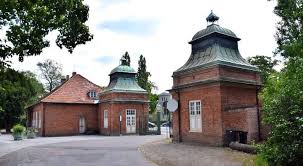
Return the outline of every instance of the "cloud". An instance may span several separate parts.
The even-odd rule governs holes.
[[[114,32],[127,34],[144,36],[148,35],[152,35],[154,31],[157,24],[156,21],[152,20],[120,20],[116,21],[106,21],[100,24],[99,24],[98,28],[103,29],[107,29]]]
[[[111,64],[117,61],[117,58],[113,56],[101,56],[95,59],[95,60],[100,63],[103,64]]]
[[[248,56],[261,55],[273,56],[272,52],[276,47],[276,42],[274,36],[278,19],[273,12],[276,1],[253,0],[255,1],[243,0],[190,0],[122,0],[84,0],[90,6],[89,17],[87,24],[94,35],[94,39],[84,45],[77,46],[77,47],[71,56],[66,49],[59,49],[55,43],[56,36],[54,34],[50,36],[51,47],[44,49],[41,55],[25,58],[23,63],[18,62],[16,57],[12,66],[17,69],[36,71],[36,63],[48,58],[56,60],[63,65],[63,70],[64,74],[71,74],[73,70],[99,85],[106,86],[109,81],[108,75],[112,69],[119,65],[119,60],[124,53],[128,51],[131,57],[131,66],[136,70],[138,66],[137,60],[140,54],[145,55],[147,62],[147,70],[152,74],[151,79],[159,88],[159,93],[172,87],[173,81],[171,76],[173,72],[185,63],[189,57],[191,52],[191,46],[187,43],[197,31],[206,28],[207,24],[205,19],[209,14],[212,9],[220,18],[219,25],[225,28],[232,30],[238,37],[242,39],[239,43],[239,47],[242,57],[247,58]]]

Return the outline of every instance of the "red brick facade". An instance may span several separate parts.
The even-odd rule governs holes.
[[[256,94],[257,87],[247,83],[252,82],[260,83],[260,77],[258,73],[254,72],[229,68],[231,67],[215,66],[211,68],[197,70],[191,73],[185,73],[180,76],[178,75],[174,77],[174,87],[182,87],[180,88],[171,90],[174,99],[179,100],[179,108],[176,112],[173,113],[173,133],[175,141],[198,142],[201,143],[215,145],[223,145],[226,140],[226,131],[230,130],[247,132],[247,143],[258,138],[257,120],[256,99]],[[200,100],[202,112],[201,116],[202,120],[202,132],[190,132],[189,111],[189,101],[193,100]],[[179,133],[179,110],[181,110],[180,116],[181,124],[180,128],[181,130]],[[241,83],[232,80],[241,80],[246,83]],[[221,80],[220,78],[224,78],[226,80]]]
[[[91,131],[92,132],[96,131],[104,135],[113,135],[128,134],[126,124],[126,110],[128,109],[135,110],[135,121],[134,121],[136,129],[131,134],[139,134],[141,132],[147,129],[148,115],[149,110],[147,92],[109,92],[101,93],[102,89],[77,73],[68,80],[44,97],[39,102],[28,108],[28,126],[31,127],[37,128],[40,136],[52,136],[75,135],[82,133],[81,128],[83,127],[85,132]],[[104,129],[104,110],[108,110],[108,127]],[[89,94],[92,90],[96,92],[96,97],[90,97]],[[121,116],[121,122],[120,119],[120,114]]]

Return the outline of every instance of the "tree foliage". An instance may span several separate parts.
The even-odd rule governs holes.
[[[0,123],[4,124],[4,126],[8,132],[12,126],[17,123],[25,123],[25,107],[33,103],[42,95],[44,91],[43,89],[43,85],[36,79],[34,74],[29,72],[19,72],[8,68],[0,70],[0,80],[2,80],[0,83],[0,107],[3,109],[0,113]]]
[[[4,0],[0,0],[0,30],[6,31],[5,37],[0,39],[0,65],[8,65],[8,58],[15,56],[19,56],[19,61],[23,61],[24,56],[28,56],[39,55],[45,47],[49,47],[49,42],[45,37],[52,31],[58,31],[59,33],[56,40],[56,44],[61,48],[66,47],[71,54],[77,45],[84,44],[93,38],[92,34],[90,34],[88,26],[84,24],[88,19],[89,6],[83,4],[83,0]]]
[[[256,55],[258,56],[250,57],[248,58],[248,62],[258,67],[261,73],[261,79],[263,84],[265,84],[270,74],[276,72],[274,68],[278,63],[278,60],[274,60],[270,57],[261,55]]]
[[[62,65],[53,60],[49,59],[48,59],[43,62],[39,62],[37,65],[39,69],[40,73],[40,76],[46,81],[45,86],[45,87],[49,92],[51,91],[59,85],[60,85],[61,81],[62,76],[63,78],[62,71]]]
[[[131,60],[128,52],[126,51],[124,55],[121,57],[124,58],[126,61],[126,65],[129,66],[130,66]]]
[[[263,105],[264,119],[267,124],[271,125],[272,128],[270,136],[261,150],[261,153],[271,166],[298,166],[303,164],[303,78],[303,27],[303,1],[293,0],[283,1],[285,0],[278,0],[274,12],[282,18],[278,25],[278,31],[276,36],[278,45],[276,52],[278,54],[285,58],[285,66],[280,73],[277,73],[270,77],[266,86],[263,91],[262,97],[263,101]]]
[[[148,93],[149,98],[150,102],[150,109],[152,114],[156,109],[157,102],[158,98],[158,95],[152,93],[152,89],[156,88],[156,87],[153,82],[150,81],[149,78],[151,76],[150,72],[147,71],[146,66],[146,60],[144,56],[142,55],[140,55],[138,63],[138,71],[137,76],[136,78],[138,83],[141,88],[145,89]]]

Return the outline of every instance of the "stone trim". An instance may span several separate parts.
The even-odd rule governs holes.
[[[151,101],[145,100],[130,99],[106,99],[108,100],[103,100],[99,102],[101,103],[148,103]]]

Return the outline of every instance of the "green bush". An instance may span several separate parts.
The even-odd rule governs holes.
[[[25,127],[19,124],[15,125],[12,129],[12,131],[14,135],[19,134],[23,134],[25,131],[26,130]]]

